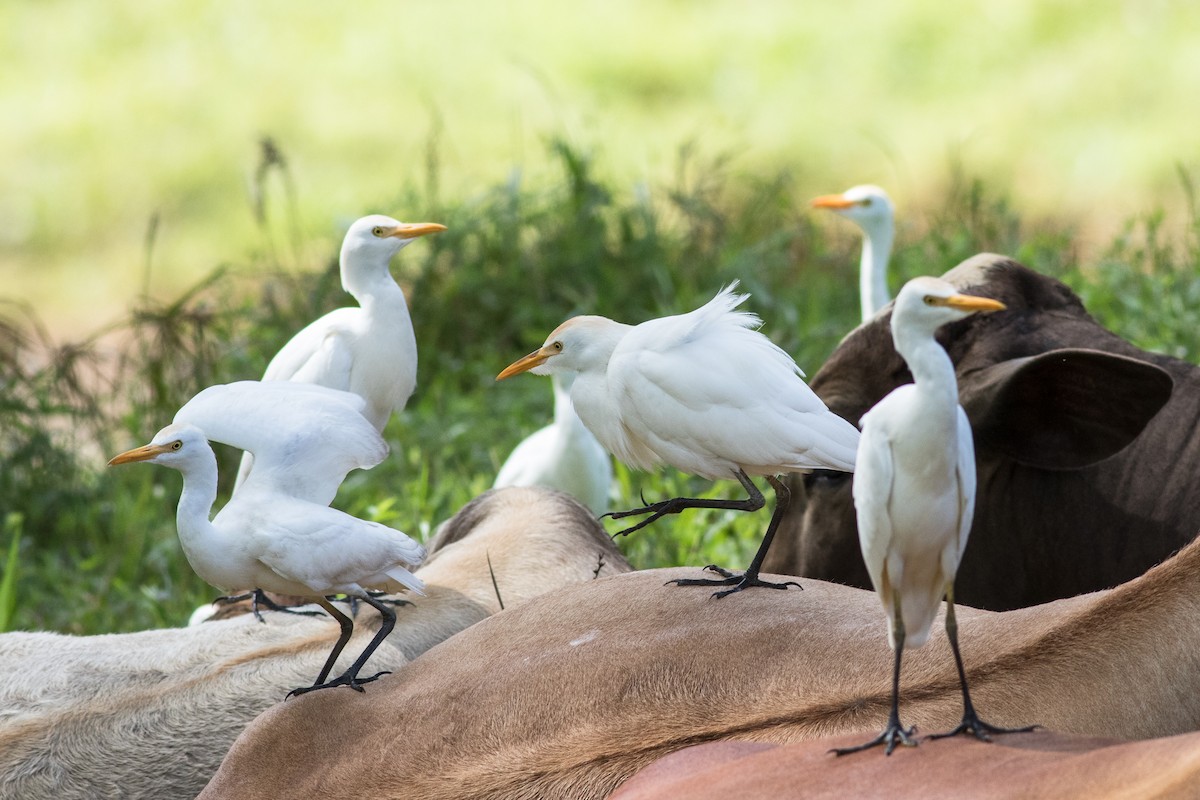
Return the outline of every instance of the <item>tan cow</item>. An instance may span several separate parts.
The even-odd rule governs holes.
[[[339,628],[332,620],[274,613],[261,624],[249,615],[189,627],[117,635],[78,637],[47,633],[11,633],[0,636],[0,785],[0,798],[19,800],[87,798],[193,798],[212,775],[232,741],[246,724],[320,667]],[[566,495],[539,488],[510,488],[488,492],[471,502],[441,528],[433,544],[434,552],[420,572],[428,593],[397,609],[399,623],[367,666],[370,670],[398,669],[430,647],[500,610],[498,595],[511,609],[548,590],[630,569],[587,510]],[[348,652],[374,634],[373,624],[367,623]],[[358,692],[328,690],[346,700]],[[377,697],[376,684],[370,684],[364,697]]]
[[[1078,737],[1041,731],[1016,737],[998,737],[992,746],[961,738],[926,743],[917,748],[899,748],[890,759],[875,753],[840,759],[832,758],[830,749],[856,744],[854,736],[781,745],[739,741],[723,741],[687,748],[656,762],[625,783],[610,800],[715,800],[798,797],[808,800],[961,800],[1010,800],[1014,798],[1044,798],[1048,800],[1095,800],[1099,798],[1137,798],[1141,800],[1194,800],[1200,788],[1200,732],[1136,742]]]
[[[855,732],[874,734],[886,719],[890,703],[890,660],[883,617],[874,592],[803,579],[804,591],[748,592],[719,601],[662,584],[691,570],[673,569],[629,573],[562,589],[469,628],[378,683],[366,697],[325,691],[271,708],[244,731],[201,798],[211,800],[292,797],[601,799],[642,767],[675,750],[699,743],[727,739],[788,743]],[[1176,557],[1117,589],[1008,612],[959,609],[959,631],[976,706],[987,720],[1006,727],[1038,723],[1053,731],[1090,736],[1144,739],[1200,730],[1200,544],[1193,543]],[[939,629],[928,645],[910,655],[902,680],[903,718],[925,733],[952,728],[962,715],[960,690],[946,639]]]

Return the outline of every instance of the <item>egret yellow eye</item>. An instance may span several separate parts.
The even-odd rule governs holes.
[[[563,349],[563,345],[561,341],[555,341],[550,347],[556,352],[561,352]]]
[[[373,235],[377,237],[382,238],[385,234],[385,229],[381,226],[375,226],[372,230]]]
[[[858,201],[858,204],[865,207],[871,205],[874,199],[867,197],[869,198],[864,198]]]
[[[181,440],[176,440],[170,444],[170,449],[176,451],[180,450],[183,444]]]
[[[937,305],[936,298],[930,295],[925,295],[924,300],[925,304],[931,306]]]

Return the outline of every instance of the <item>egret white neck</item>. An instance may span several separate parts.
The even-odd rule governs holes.
[[[887,284],[887,268],[893,242],[894,232],[889,224],[863,224],[864,234],[860,266],[860,287],[861,319],[865,322],[872,318],[876,312],[891,300]]]

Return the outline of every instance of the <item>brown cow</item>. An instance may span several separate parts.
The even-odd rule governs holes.
[[[679,568],[628,573],[562,589],[474,625],[373,686],[369,695],[320,691],[271,708],[250,725],[235,743],[201,800],[302,797],[567,799],[603,798],[645,765],[689,745],[725,739],[786,743],[844,734],[876,732],[890,709],[890,656],[882,611],[874,592],[808,579],[803,592],[747,592],[719,601],[663,584],[690,571]],[[990,721],[1006,727],[1040,723],[1050,730],[1081,735],[1138,739],[1170,736],[1200,729],[1200,541],[1166,563],[1114,590],[1002,613],[959,608],[960,636],[977,708]],[[926,732],[948,729],[959,722],[963,700],[945,636],[938,632],[928,645],[911,653],[902,681],[905,720]],[[842,761],[886,760],[881,752],[845,756]],[[1004,757],[1003,749],[971,740],[970,744]]]
[[[831,759],[829,749],[854,744],[853,736],[784,745],[731,741],[697,745],[666,757],[631,778],[610,800],[719,800],[802,796],[807,800],[871,800],[1007,800],[1015,797],[1078,800],[1120,797],[1147,800],[1193,800],[1200,785],[1200,732],[1139,742],[1073,737],[1042,731],[1019,737],[999,737],[991,748],[962,738],[899,749],[891,759],[867,756],[850,759]]]
[[[955,363],[961,400],[974,428],[978,476],[974,526],[958,573],[958,601],[1000,611],[1110,587],[1137,576],[1192,540],[1200,526],[1200,367],[1140,350],[1098,325],[1067,286],[998,255],[984,254],[966,261],[944,277],[963,291],[1002,300],[1009,310],[945,325],[937,335]],[[792,481],[793,501],[763,569],[870,588],[870,582],[860,552],[849,475],[820,471]],[[912,379],[891,341],[889,308],[846,336],[810,384],[834,412],[857,423],[861,416],[894,388]]]

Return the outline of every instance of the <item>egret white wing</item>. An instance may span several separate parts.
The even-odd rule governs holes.
[[[494,488],[510,486],[544,486],[567,492],[598,514],[606,510],[612,477],[611,461],[607,452],[591,433],[580,425],[576,431],[568,431],[557,425],[550,425],[539,430],[519,443],[502,466],[493,484]]]
[[[969,420],[963,408],[957,406],[957,429],[958,447],[956,472],[958,481],[959,503],[958,554],[960,561],[967,543],[972,524],[976,493],[976,473],[972,431]]]
[[[350,373],[353,363],[353,356],[346,332],[353,328],[356,317],[362,313],[361,309],[347,307],[335,310],[314,321],[293,336],[270,361],[264,373],[263,381],[288,381],[317,382],[329,387],[348,390],[350,385]]]
[[[636,336],[633,342],[625,342],[617,348],[629,348],[635,346],[667,352],[680,346],[713,336],[722,329],[739,328],[756,331],[762,324],[761,318],[750,312],[735,310],[751,296],[745,293],[735,293],[739,282],[735,279],[704,305],[690,312],[650,320],[635,327]],[[799,372],[799,367],[792,362],[793,368]]]
[[[423,562],[426,555],[424,547],[403,533],[378,523],[358,519],[335,509],[304,502],[274,505],[269,516],[257,514],[256,536],[260,542],[258,560],[284,579],[301,583],[314,592],[328,594],[373,587],[396,588],[393,584],[399,583],[420,592],[424,584],[407,570]]]
[[[726,311],[709,315],[697,322],[688,315],[658,319],[638,326],[621,341],[609,362],[608,382],[631,445],[617,457],[644,468],[653,465],[646,452],[679,468],[711,478],[728,478],[732,463],[752,474],[769,474],[804,468],[853,469],[858,429],[830,412],[800,377],[795,361],[763,335],[748,328],[758,323],[756,316]]]
[[[567,478],[560,487],[578,499],[596,514],[600,514],[608,509],[610,489],[612,482],[612,467],[610,455],[590,432],[581,425],[572,441],[570,453],[564,472]]]
[[[547,476],[548,468],[553,465],[556,446],[556,428],[552,425],[542,428],[524,439],[515,447],[498,472],[493,487],[542,485]]]
[[[175,415],[175,422],[190,422],[205,432],[206,438],[252,452],[255,458],[254,466],[244,488],[257,487],[325,505],[331,502],[346,474],[353,468],[370,468],[387,457],[387,444],[363,414],[366,402],[358,395],[311,384],[275,381],[244,381],[207,388],[196,395]]]
[[[882,403],[864,417],[863,426],[852,483],[852,491],[857,520],[861,550],[874,587],[879,594],[891,621],[892,615],[891,585],[884,582],[884,570],[893,538],[893,531],[889,508],[893,495],[895,472],[891,441],[884,425],[871,425],[869,421],[876,410],[884,407]]]
[[[330,330],[324,338],[319,347],[295,373],[290,379],[291,381],[316,384],[345,391],[352,391],[352,375],[354,363],[354,352],[351,339],[346,333]]]

